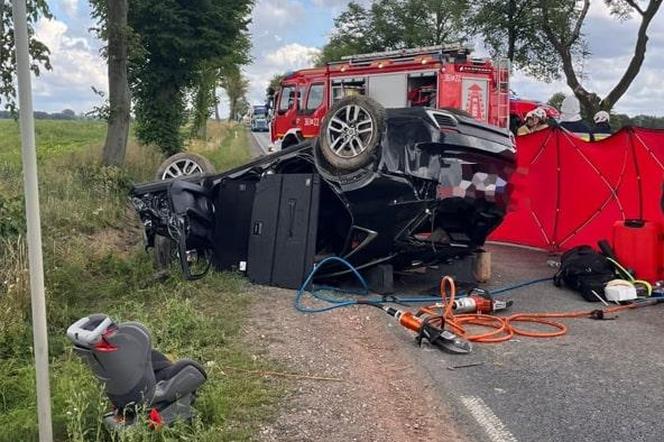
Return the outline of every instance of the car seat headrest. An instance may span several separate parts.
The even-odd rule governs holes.
[[[101,314],[94,314],[80,319],[70,326],[67,330],[67,337],[77,346],[90,349],[94,348],[102,339],[103,334],[108,330],[116,327],[112,320],[107,315]]]

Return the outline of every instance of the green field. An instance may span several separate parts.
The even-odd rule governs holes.
[[[140,229],[127,201],[129,183],[150,180],[162,158],[154,149],[130,142],[127,167],[123,169],[100,167],[98,161],[106,128],[100,122],[40,121],[36,128],[37,134],[48,317],[54,430],[58,441],[135,440],[177,440],[206,441],[250,439],[283,392],[284,385],[224,368],[233,367],[248,370],[264,370],[269,362],[254,357],[240,338],[240,326],[247,315],[250,303],[244,278],[229,274],[215,274],[196,282],[185,282],[175,276],[162,283],[154,279],[151,259],[142,248]],[[99,384],[73,353],[64,335],[68,325],[80,317],[95,312],[107,313],[117,320],[137,320],[145,323],[152,332],[155,347],[173,357],[193,357],[207,366],[209,378],[198,399],[199,418],[191,425],[182,424],[157,433],[143,429],[120,436],[106,434],[101,427],[101,416],[108,407]],[[0,441],[37,441],[36,406],[25,240],[19,136],[16,122],[0,119]],[[246,132],[241,126],[210,123],[210,141],[190,144],[189,149],[207,155],[220,170],[235,166],[249,159]]]

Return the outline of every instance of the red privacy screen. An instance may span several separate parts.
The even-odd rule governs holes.
[[[601,141],[589,143],[579,139],[559,128],[551,128],[546,130],[517,138],[517,169],[511,180],[513,190],[510,210],[503,223],[491,236],[490,240],[520,244],[555,251],[565,250],[581,244],[595,245],[601,239],[611,239],[614,221],[626,219],[642,219],[664,223],[664,214],[660,205],[664,182],[664,130],[626,128]]]

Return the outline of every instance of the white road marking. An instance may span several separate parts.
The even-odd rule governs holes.
[[[502,422],[481,398],[474,396],[462,396],[461,401],[478,423],[486,432],[490,440],[494,442],[518,442],[516,439]]]

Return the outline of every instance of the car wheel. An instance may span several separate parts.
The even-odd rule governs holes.
[[[198,154],[188,153],[183,152],[171,156],[161,163],[156,173],[155,180],[162,180],[185,176],[200,174],[205,174],[214,172],[214,167],[208,159]],[[153,255],[155,267],[157,271],[167,270],[169,267],[174,255],[175,245],[171,239],[157,234],[154,241],[154,251]]]
[[[162,180],[174,178],[182,176],[187,176],[214,172],[214,167],[208,159],[200,155],[186,152],[182,152],[171,156],[162,162],[157,171],[156,176],[156,180]]]
[[[320,135],[320,148],[323,155],[329,164],[340,171],[354,171],[366,165],[375,159],[385,125],[385,110],[379,103],[369,97],[361,96],[351,96],[343,99],[334,104],[328,112],[322,124]]]

